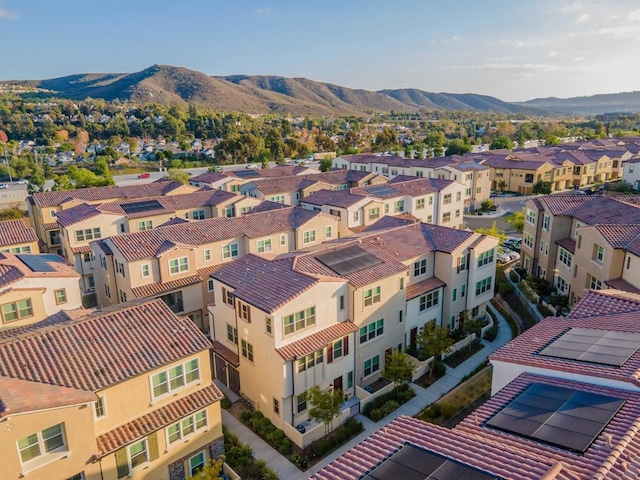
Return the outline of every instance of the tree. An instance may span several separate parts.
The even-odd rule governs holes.
[[[194,475],[191,478],[199,480],[222,480],[222,475],[224,459],[224,456],[223,456],[215,460],[211,458],[207,462],[201,470],[200,470]]]
[[[544,181],[543,180],[536,182],[533,186],[532,193],[535,194],[551,194],[552,182],[548,181]]]
[[[504,219],[512,228],[521,233],[523,232],[525,217],[524,208],[518,212],[514,212],[508,216]]]
[[[174,168],[170,168],[168,171],[168,177],[170,180],[185,184],[189,184],[190,175],[186,171]]]
[[[332,166],[332,159],[330,158],[324,158],[320,160],[319,164],[319,168],[321,172],[325,172],[331,170]]]
[[[25,216],[25,212],[18,207],[14,206],[10,207],[0,210],[0,221],[8,220],[13,219],[20,219]]]
[[[395,150],[398,145],[398,141],[397,137],[395,133],[392,129],[387,126],[385,126],[382,131],[376,137],[374,144],[374,151],[378,151]]]
[[[391,354],[386,363],[383,376],[394,383],[394,388],[395,396],[397,396],[400,386],[405,383],[411,381],[415,365],[411,357],[405,353],[397,351]]]
[[[435,324],[435,320],[431,320],[422,327],[416,337],[417,344],[420,349],[424,349],[428,357],[433,357],[429,376],[433,376],[436,362],[439,361],[441,355],[449,352],[454,343],[454,339],[449,337],[448,330]]]
[[[332,429],[332,422],[340,414],[340,406],[343,402],[343,395],[341,390],[334,390],[330,387],[323,389],[319,385],[315,385],[305,392],[305,397],[310,406],[308,417],[325,425],[325,435],[329,433]]]
[[[502,149],[506,149],[511,150],[513,147],[513,142],[509,137],[505,136],[500,136],[491,142],[489,146],[490,150]]]
[[[328,136],[323,134],[320,134],[315,137],[315,141],[316,147],[319,152],[332,152],[336,150],[336,145],[334,141]]]
[[[475,232],[483,235],[487,235],[495,237],[499,239],[501,244],[507,237],[503,230],[497,228],[497,224],[495,220],[489,228],[479,228],[474,230]]]
[[[503,180],[499,180],[497,183],[497,188],[501,191],[499,192],[504,192],[505,188],[507,187],[507,183]]]
[[[466,144],[463,140],[459,139],[453,139],[446,144],[446,155],[462,155],[471,152],[472,148],[471,144]]]
[[[66,175],[54,175],[52,178],[54,182],[52,189],[54,191],[64,191],[71,190],[74,188],[68,176]]]
[[[461,313],[460,318],[462,322],[462,327],[465,332],[468,333],[468,346],[469,352],[471,349],[471,334],[475,333],[477,338],[480,338],[481,334],[481,330],[484,325],[483,322],[473,318],[468,310],[464,309]]]

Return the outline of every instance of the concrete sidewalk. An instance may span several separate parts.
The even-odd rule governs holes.
[[[321,461],[305,472],[301,472],[283,456],[267,444],[230,414],[223,410],[223,424],[243,442],[248,444],[253,448],[254,456],[265,460],[269,466],[276,471],[281,480],[303,480],[320,470],[340,456],[401,415],[413,416],[458,385],[463,378],[475,370],[492,353],[511,340],[511,330],[505,319],[489,303],[488,307],[499,321],[499,330],[496,339],[492,342],[484,342],[484,348],[479,351],[456,368],[447,368],[446,374],[432,385],[427,388],[423,388],[415,384],[410,385],[416,391],[416,396],[379,422],[374,422],[360,414],[355,417],[362,422],[364,429],[362,433],[330,454]]]

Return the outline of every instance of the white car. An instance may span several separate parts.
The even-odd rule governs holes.
[[[258,165],[256,164],[247,164],[245,167],[245,169],[258,169]]]
[[[511,261],[511,257],[505,252],[501,252],[503,253],[498,253],[497,258],[496,256],[497,262],[497,263],[501,264],[508,263]]]
[[[513,261],[518,260],[520,259],[520,255],[518,252],[512,251],[508,250],[510,251],[505,251],[505,254],[509,256],[512,262]]]
[[[8,184],[4,183],[0,183],[0,189],[6,189],[8,188]]]
[[[29,183],[28,180],[24,179],[23,179],[16,181],[15,184],[20,185],[25,185]]]

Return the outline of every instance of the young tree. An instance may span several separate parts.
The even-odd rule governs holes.
[[[319,385],[315,385],[305,392],[305,396],[310,406],[308,414],[311,419],[321,422],[325,425],[325,435],[329,433],[332,429],[332,422],[340,414],[340,406],[343,401],[343,395],[341,390],[334,390],[330,387],[323,389]]]
[[[437,325],[433,319],[432,321],[426,322],[417,335],[416,341],[420,349],[424,349],[427,354],[427,357],[433,357],[430,372],[430,376],[433,376],[436,362],[439,361],[441,355],[449,352],[454,343],[453,339],[449,337],[448,330]]]
[[[398,351],[391,354],[385,366],[385,370],[383,374],[384,377],[393,382],[395,395],[397,397],[399,388],[403,383],[411,381],[415,365],[411,357],[405,353],[400,352]]]
[[[505,136],[500,136],[491,142],[489,146],[490,150],[502,149],[506,149],[511,150],[513,147],[513,142],[509,137]]]
[[[319,165],[319,169],[321,172],[325,172],[331,170],[332,166],[332,159],[328,158],[324,158],[320,160]]]
[[[191,478],[199,480],[222,480],[224,455],[216,460],[213,459],[209,459],[202,469],[193,476]]]
[[[523,232],[525,217],[524,208],[518,212],[514,212],[508,216],[504,219],[511,227],[521,233]]]
[[[178,169],[170,168],[168,171],[168,178],[173,181],[179,182],[184,184],[188,184],[190,176],[189,175],[186,171]]]
[[[548,181],[544,181],[543,180],[536,182],[533,186],[532,193],[535,194],[551,194],[552,182]]]
[[[475,333],[477,338],[480,338],[481,330],[484,325],[481,321],[473,318],[468,310],[464,309],[460,314],[460,318],[462,322],[462,327],[465,332],[469,334],[467,338],[468,338],[468,346],[469,352],[471,349],[471,334]]]
[[[445,155],[462,155],[471,152],[472,148],[470,144],[465,143],[462,139],[453,139],[446,144],[446,148]]]
[[[507,236],[503,230],[497,228],[497,224],[495,220],[489,228],[479,228],[474,230],[474,232],[479,234],[492,236],[498,238],[501,243],[505,241]]]
[[[507,183],[503,180],[499,180],[497,183],[497,188],[501,191],[499,192],[504,192],[505,188],[507,187]]]

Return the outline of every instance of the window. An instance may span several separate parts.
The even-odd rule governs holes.
[[[447,212],[443,214],[442,222],[445,223],[449,222],[451,218],[451,213],[449,212]]]
[[[297,397],[297,413],[300,413],[306,410],[307,408],[306,395],[300,395],[298,396]]]
[[[105,284],[105,293],[106,297],[111,298],[110,293],[110,288],[108,284]]]
[[[242,340],[241,343],[241,348],[242,356],[246,358],[250,361],[253,362],[254,357],[253,356],[253,346],[244,340]]]
[[[427,223],[432,223],[433,221],[433,217],[432,215],[428,215],[427,219]]]
[[[370,220],[374,220],[379,218],[380,214],[380,209],[376,207],[377,208],[373,208],[369,209],[368,214],[369,221]]]
[[[576,225],[574,233],[574,238],[578,238],[578,229],[584,226],[582,223],[578,222],[576,222]]]
[[[88,285],[87,291],[90,292],[94,292],[95,290],[95,280],[93,274],[90,274],[86,276]]]
[[[234,297],[232,293],[228,291],[227,291],[223,286],[222,291],[223,302],[229,306],[233,307],[234,305]]]
[[[372,358],[368,360],[365,361],[363,365],[364,370],[363,374],[365,378],[366,377],[374,373],[379,370],[380,367],[379,362],[379,355],[377,355]]]
[[[57,305],[67,303],[66,289],[59,289],[54,291],[55,300]]]
[[[566,291],[567,285],[566,281],[561,277],[558,277],[556,281],[556,287],[559,292],[563,293]]]
[[[225,217],[230,218],[234,216],[234,207],[233,206],[225,208],[224,213],[225,211]],[[285,202],[280,202],[283,203]]]
[[[528,246],[529,248],[533,248],[533,237],[529,234],[525,232],[524,235],[524,244]]]
[[[315,230],[309,230],[311,231],[307,231],[303,232],[303,244],[313,242],[315,242],[316,239]]]
[[[425,199],[423,198],[418,198],[420,199],[416,199],[416,203],[415,208],[417,210],[426,208],[425,207]]]
[[[275,414],[279,415],[279,400],[275,398],[273,398],[273,409]]]
[[[369,289],[364,292],[364,306],[370,306],[376,303],[380,302],[381,296],[381,286],[374,287],[376,288]]]
[[[265,329],[266,333],[271,334],[272,334],[272,319],[268,317],[266,317],[265,322]]]
[[[329,211],[330,215],[337,216],[335,217],[341,218],[341,212],[338,210],[334,209],[330,209]],[[319,211],[321,211],[321,209],[316,210]]]
[[[99,396],[97,401],[95,402],[94,403],[94,414],[96,419],[98,419],[106,416],[106,408],[105,397],[103,396]]]
[[[332,227],[330,226],[326,226],[325,229],[325,238],[328,239],[332,238]]]
[[[455,302],[457,297],[457,289],[454,288],[452,292],[452,301]]]
[[[602,288],[602,282],[595,277],[590,275],[589,276],[589,288],[595,290],[601,290]]]
[[[184,363],[152,375],[151,376],[152,398],[156,399],[181,388],[187,384],[199,380],[199,368],[198,359],[193,359]]]
[[[83,256],[83,262],[85,263],[89,263],[95,260],[95,257],[93,253],[84,253]],[[19,253],[21,252],[17,252],[15,253]]]
[[[170,444],[174,443],[194,433],[198,430],[207,426],[207,417],[206,410],[203,410],[194,414],[184,418],[182,420],[170,425],[166,429],[167,439],[167,443]]]
[[[360,345],[379,336],[383,335],[384,331],[384,319],[381,319],[370,323],[360,328],[359,333]]]
[[[242,214],[244,214],[250,211],[254,207],[241,207],[240,212]]]
[[[542,227],[545,231],[549,231],[550,220],[550,216],[544,215],[543,218],[543,223]]]
[[[119,297],[120,303],[126,303],[127,301],[127,296],[125,291],[119,290]]]
[[[445,194],[443,200],[443,205],[446,205],[451,203],[452,201],[452,195],[450,194]]]
[[[353,210],[353,221],[355,222],[359,222],[359,210],[355,210],[354,212]]]
[[[421,296],[419,300],[419,311],[421,312],[438,304],[439,298],[439,292],[438,290],[430,292],[425,295]]]
[[[205,249],[203,253],[205,263],[211,261],[211,250],[209,249]]]
[[[115,260],[115,266],[116,272],[123,276],[123,277],[126,276],[125,273],[124,263],[122,263],[117,260]]]
[[[405,279],[404,277],[400,277],[399,282],[399,289],[402,290],[404,289],[405,285]]]
[[[302,372],[324,362],[323,354],[323,350],[321,348],[320,350],[302,357],[298,359],[298,372]]]
[[[257,241],[257,249],[258,253],[262,253],[271,251],[271,239],[263,239],[265,240],[261,240]]]
[[[286,245],[286,236],[285,234],[281,234],[280,237],[280,245],[282,246]]]
[[[204,451],[202,451],[189,458],[189,467],[190,477],[192,477],[202,470],[204,468],[206,460]]]
[[[565,249],[561,247],[560,246],[559,253],[559,258],[560,262],[564,264],[568,267],[571,267],[572,259],[572,254],[570,253]]]
[[[336,359],[342,357],[343,355],[343,351],[344,339],[340,339],[340,340],[335,341],[332,346],[332,359]]]
[[[462,255],[457,258],[457,273],[459,273],[467,269],[467,257],[466,255]]]
[[[604,247],[594,244],[593,260],[597,263],[602,264],[604,260],[605,252],[605,251]]]
[[[238,245],[237,243],[233,243],[228,245],[223,246],[223,259],[225,259],[234,258],[238,256]]]
[[[455,218],[460,218],[460,210],[458,209],[456,209],[455,214]]]
[[[56,218],[57,214],[56,210],[52,209],[49,213],[50,213],[50,217],[52,218]],[[633,171],[631,168],[631,173],[633,173]]]
[[[491,290],[492,278],[493,277],[489,277],[477,282],[476,283],[476,296],[480,295]]]
[[[27,318],[33,316],[33,311],[32,304],[30,299],[24,299],[14,302],[5,304],[1,306],[1,310],[3,323],[6,323]]]
[[[128,449],[129,453],[131,470],[134,470],[138,467],[148,462],[147,447],[146,438],[140,441],[129,446]]]
[[[461,192],[456,192],[456,200],[457,202],[461,201]]]
[[[214,290],[214,283],[213,279],[208,279],[207,282],[207,291],[209,292],[213,292]]]
[[[91,229],[77,230],[75,233],[76,237],[76,241],[81,242],[81,241],[92,240],[101,238],[101,232],[100,228],[89,228]]]
[[[144,277],[149,277],[150,275],[150,265],[148,264],[142,264],[141,267],[141,276]]]
[[[284,336],[316,324],[315,312],[315,306],[298,312],[292,315],[285,316],[283,320],[284,332]]]
[[[417,276],[425,274],[427,270],[427,259],[423,259],[419,261],[414,263],[414,276],[418,277]]]
[[[30,435],[19,440],[17,444],[20,457],[23,464],[35,459],[45,454],[63,450],[66,450],[65,440],[63,428],[63,424],[58,424],[41,431]]]
[[[535,225],[536,221],[536,212],[533,211],[529,209],[526,210],[526,215],[525,217],[527,222],[533,225]]]
[[[227,337],[230,342],[236,344],[237,346],[238,342],[238,333],[237,328],[236,328],[229,324],[227,324]]]
[[[463,284],[461,286],[461,298],[464,298],[466,293],[466,286],[467,285]]]
[[[384,213],[387,214],[389,213],[389,204],[385,204],[384,209]]]
[[[141,231],[149,230],[153,228],[152,221],[150,220],[146,220],[144,221],[139,221],[138,224],[138,230]]]
[[[631,258],[630,255],[628,258],[627,256],[626,263],[626,269],[629,270],[630,266],[630,262]]]
[[[170,259],[168,263],[169,265],[169,270],[171,275],[181,273],[189,270],[188,261],[188,257],[182,257],[174,259]]]
[[[466,188],[465,192],[465,196],[471,196],[472,189],[470,188]]]
[[[431,206],[433,205],[433,196],[429,196],[428,199],[428,205]]]
[[[269,200],[273,202],[278,203],[284,204],[285,202],[285,196],[283,195],[275,195],[277,196],[273,196],[269,197]]]
[[[247,304],[238,302],[240,305],[240,318],[248,322],[249,323],[251,323],[251,313],[250,306]]]
[[[107,266],[106,257],[105,257],[101,255],[99,256],[100,264],[102,269],[107,270]]]
[[[491,250],[481,253],[478,258],[478,268],[493,262],[494,258],[494,249],[491,249]]]
[[[193,220],[203,220],[205,217],[205,211],[203,210],[195,210],[197,211],[193,211],[191,215]]]
[[[399,200],[394,203],[394,211],[395,213],[399,213],[404,212],[404,200]]]

